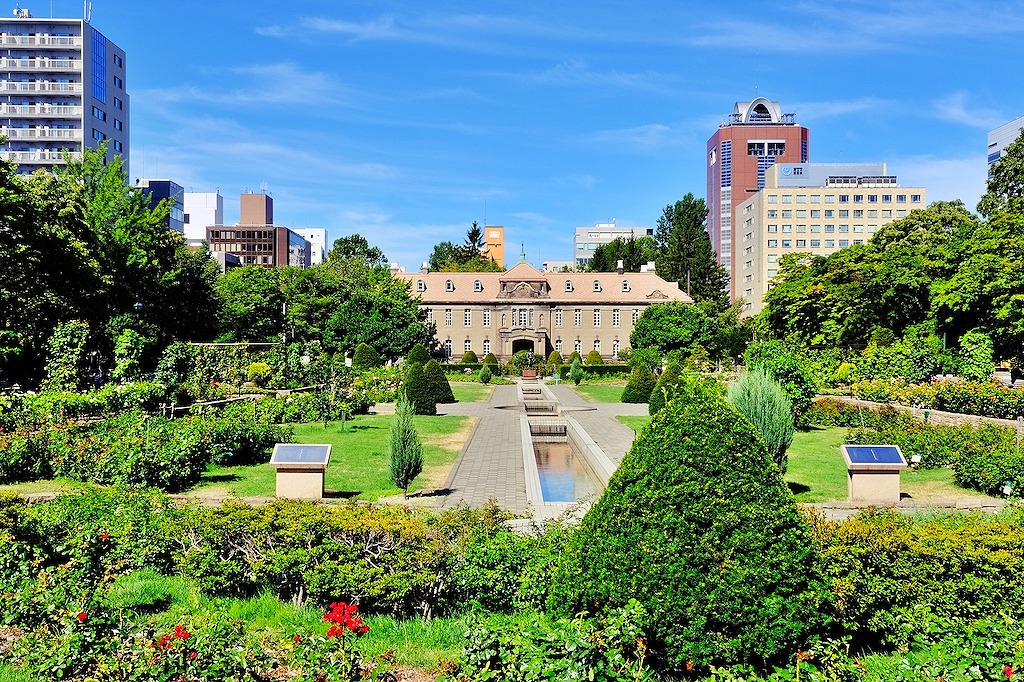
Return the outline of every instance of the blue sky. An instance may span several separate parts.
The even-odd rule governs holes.
[[[685,2],[677,1],[499,2],[300,1],[122,2],[93,0],[92,24],[126,50],[131,108],[131,176],[173,179],[193,191],[221,190],[227,222],[237,221],[239,193],[264,188],[274,196],[276,223],[296,227],[327,227],[330,239],[358,232],[407,269],[415,269],[439,241],[461,242],[472,221],[506,226],[507,253],[513,262],[522,242],[530,262],[569,260],[573,227],[601,222],[653,226],[663,207],[688,192],[705,195],[705,142],[736,102],[760,95],[779,102],[810,130],[811,162],[885,162],[904,186],[926,186],[929,200],[961,198],[972,210],[984,187],[987,130],[1024,114],[1018,67],[1024,48],[1024,2]],[[82,3],[53,0],[55,16],[81,16]],[[51,8],[23,1],[39,17]]]

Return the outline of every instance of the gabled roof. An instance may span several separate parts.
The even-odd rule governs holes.
[[[528,263],[521,262],[504,273],[473,273],[459,272],[397,273],[396,276],[410,282],[412,295],[421,297],[421,303],[447,305],[468,304],[509,303],[519,300],[531,300],[560,305],[585,304],[646,304],[671,301],[693,302],[680,288],[677,283],[666,281],[653,272],[601,273],[553,273],[540,271]]]

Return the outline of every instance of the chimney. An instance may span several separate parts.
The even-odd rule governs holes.
[[[624,264],[623,260],[619,259],[617,262],[616,271],[618,275],[623,275],[624,273]]]
[[[426,260],[421,263],[421,272],[426,275],[429,271],[429,264]]]

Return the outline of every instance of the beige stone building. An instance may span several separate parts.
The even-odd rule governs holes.
[[[469,349],[481,359],[491,352],[502,362],[521,350],[547,355],[555,349],[566,357],[575,350],[585,357],[592,350],[597,350],[607,360],[613,359],[618,351],[629,346],[629,337],[640,314],[648,305],[672,301],[693,302],[675,283],[663,280],[654,271],[605,273],[564,273],[542,272],[523,261],[504,273],[421,272],[395,274],[410,282],[412,294],[420,297],[428,322],[434,326],[436,340],[447,356],[457,361]]]
[[[888,174],[885,163],[795,164],[780,163],[766,170],[764,188],[736,206],[736,261],[734,265],[734,289],[745,302],[746,315],[756,315],[763,307],[763,297],[770,288],[781,258],[788,254],[802,253],[814,256],[827,256],[841,249],[863,244],[882,226],[926,205],[925,188],[900,186],[896,176]]]

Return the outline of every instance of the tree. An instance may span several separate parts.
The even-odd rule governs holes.
[[[572,360],[570,365],[569,378],[577,386],[581,383],[583,376],[582,364],[579,356],[577,355]]]
[[[742,664],[765,668],[782,661],[804,645],[822,623],[821,607],[826,590],[818,569],[814,542],[782,477],[749,422],[716,393],[698,388],[676,398],[651,419],[619,466],[599,500],[588,510],[557,568],[548,597],[548,608],[566,614],[585,609],[615,610],[635,598],[646,610],[645,629],[655,663],[673,678],[699,678],[711,665]]]
[[[285,300],[280,284],[280,272],[256,266],[245,266],[230,270],[217,281],[216,290],[221,300],[220,340],[224,342],[268,342],[279,341],[285,329],[283,308]]]
[[[658,378],[648,401],[648,414],[653,415],[662,409],[675,395],[678,384],[681,380],[682,372],[677,360],[672,359],[668,361],[666,368]]]
[[[435,245],[428,260],[428,266],[431,271],[441,271],[446,264],[453,262],[459,262],[457,255],[457,248],[451,241],[444,241]]]
[[[352,358],[352,366],[353,370],[360,371],[381,367],[383,365],[383,361],[379,353],[371,346],[365,343],[361,343],[355,348]]]
[[[86,349],[89,337],[89,326],[86,321],[74,320],[57,326],[47,344],[46,388],[50,390],[75,390],[83,385],[87,367],[86,358]]]
[[[707,208],[703,199],[698,199],[689,193],[680,200],[665,207],[657,222],[655,236],[660,253],[656,263],[658,275],[669,281],[677,281],[682,289],[688,292],[695,301],[707,301],[722,309],[728,306],[728,276],[724,268],[718,264],[706,228]]]
[[[467,350],[463,355],[460,361],[460,364],[474,364],[478,362],[478,358],[475,352],[471,350]]]
[[[424,372],[424,364],[414,363],[407,368],[401,393],[412,404],[415,414],[432,416],[436,415],[436,403],[427,382]]]
[[[586,359],[586,365],[600,365],[604,364],[603,358],[601,356],[600,352],[595,349],[589,352]]]
[[[414,410],[405,395],[399,395],[390,428],[389,466],[392,482],[403,491],[403,497],[407,499],[409,486],[422,471],[423,466],[422,447],[413,418]]]
[[[672,351],[678,351],[682,354],[689,355],[697,345],[714,346],[717,329],[715,323],[699,306],[681,302],[669,302],[650,305],[641,314],[630,336],[630,344],[634,349],[643,348],[654,348],[663,354]]]
[[[115,340],[114,355],[115,365],[112,374],[114,378],[124,382],[137,380],[142,374],[142,358],[149,340],[132,329],[124,329]]]
[[[408,283],[397,279],[388,270],[372,269],[366,272],[367,277],[358,289],[347,291],[347,297],[341,302],[325,324],[324,342],[327,347],[339,350],[353,348],[360,343],[372,344],[385,358],[394,359],[403,356],[416,344],[429,343],[429,334],[426,322],[426,314],[411,296]]]
[[[587,269],[592,272],[617,272],[619,259],[623,261],[623,268],[625,272],[638,272],[641,265],[656,261],[658,253],[658,245],[652,237],[643,236],[638,238],[632,235],[627,238],[618,238],[607,244],[599,245],[591,257]]]
[[[963,335],[960,339],[959,368],[959,374],[969,381],[986,382],[992,380],[995,367],[993,360],[993,349],[992,342],[989,336],[983,332],[976,330],[971,330]]]
[[[466,272],[500,272],[504,270],[492,260],[481,253],[486,243],[483,231],[475,221],[467,233],[466,239],[463,245],[457,246],[448,241],[441,242],[435,246],[428,261],[428,268],[433,271]]]
[[[753,345],[747,348],[746,363],[749,370],[761,370],[778,383],[791,402],[794,423],[799,423],[800,417],[810,406],[816,394],[815,384],[805,364],[780,341],[769,341]]]
[[[463,261],[469,261],[480,256],[485,244],[485,239],[483,231],[478,225],[475,220],[467,233],[466,240],[461,248],[462,258]]]
[[[1000,158],[989,167],[990,176],[987,182],[987,189],[977,205],[977,211],[984,217],[989,218],[1000,212],[1013,214],[1019,216],[1024,215],[1024,130],[1017,140],[1004,148]]]
[[[387,264],[387,260],[383,251],[377,247],[371,247],[366,239],[357,233],[349,236],[336,239],[327,255],[329,262],[334,262],[354,259],[362,261],[371,266],[382,266]]]
[[[406,363],[410,364],[425,364],[430,359],[430,355],[425,345],[421,344],[415,344],[409,351],[406,357]]]
[[[746,417],[758,432],[768,452],[783,474],[786,473],[788,462],[786,452],[793,439],[794,431],[792,403],[783,391],[781,386],[762,370],[754,370],[746,373],[728,388],[728,401],[735,409]]]
[[[423,367],[423,373],[428,391],[434,403],[448,404],[456,402],[450,383],[449,383],[439,362],[435,359],[430,359]]]
[[[656,378],[649,368],[645,365],[641,364],[637,364],[631,371],[629,379],[620,399],[622,403],[649,403],[656,384]]]

